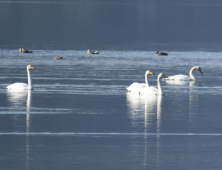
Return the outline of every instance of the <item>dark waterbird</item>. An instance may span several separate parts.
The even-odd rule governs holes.
[[[55,57],[54,58],[54,59],[59,60],[63,59],[63,57],[57,56]]]
[[[21,48],[19,48],[19,53],[34,53],[32,51],[27,49]]]
[[[89,49],[87,50],[87,54],[99,54],[99,52],[97,51],[93,51]]]
[[[168,53],[162,52],[157,51],[155,54],[157,56],[164,55],[168,55]]]

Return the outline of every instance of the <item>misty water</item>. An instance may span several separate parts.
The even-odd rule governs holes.
[[[207,1],[179,3],[172,0],[167,3],[151,1],[147,2],[139,1],[70,1],[15,1],[0,1],[0,29],[0,55],[1,59],[0,70],[1,74],[0,79],[0,169],[20,170],[64,170],[77,169],[81,170],[114,169],[128,170],[135,169],[156,169],[160,170],[173,169],[222,169],[222,118],[221,113],[222,77],[220,36],[215,36],[220,32],[218,18],[222,7],[219,1],[214,1],[211,5]],[[134,82],[144,83],[145,70],[150,70],[156,75],[149,75],[149,83],[152,87],[157,85],[157,77],[160,72],[168,76],[179,74],[188,74],[192,66],[201,66],[203,73],[193,71],[197,81],[161,81],[164,95],[148,95],[132,94],[125,89]],[[34,90],[17,92],[8,90],[4,87],[16,82],[22,82],[27,83],[27,72],[26,68],[30,63],[35,69],[31,71]],[[100,54],[95,55],[85,53],[88,48],[99,50]],[[154,56],[156,50],[164,50],[169,56]],[[18,53],[21,47],[31,49],[34,53]],[[174,20],[164,30],[159,21],[166,23]],[[55,55],[63,56],[63,60],[54,60]],[[176,23],[183,18],[179,25]],[[216,10],[211,11],[215,6]],[[162,13],[158,12],[161,8]]]

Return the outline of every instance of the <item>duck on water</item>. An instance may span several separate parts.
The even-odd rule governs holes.
[[[168,53],[162,52],[157,51],[155,54],[156,56],[167,55],[168,55]]]
[[[87,50],[87,54],[99,54],[99,52],[98,51],[94,51],[89,49]]]
[[[34,53],[32,51],[27,49],[21,48],[19,48],[19,53]]]

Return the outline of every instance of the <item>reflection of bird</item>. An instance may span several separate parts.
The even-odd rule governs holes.
[[[31,90],[28,90],[28,93],[26,102],[27,112],[29,112],[31,107]]]
[[[28,112],[30,112],[31,104],[31,90],[29,90],[28,93],[26,107],[27,107],[26,122],[26,169],[29,169],[29,155],[30,149],[29,142],[30,144],[29,139],[29,135],[31,123],[31,114]]]
[[[19,48],[19,53],[34,53],[32,51],[27,49],[21,48]]]
[[[87,50],[87,54],[99,54],[99,52],[97,51],[93,51],[89,49]]]
[[[129,111],[131,115],[131,118],[135,119],[140,118],[144,118],[144,114],[145,114],[145,118],[148,118],[146,114],[152,115],[155,114],[157,102],[157,95],[148,96],[146,95],[140,95],[128,92],[127,94],[126,92],[126,97],[128,108],[129,106]]]
[[[26,91],[12,92],[12,91],[7,89],[7,100],[9,101],[10,105],[15,106],[13,107],[24,106],[24,104],[27,98],[27,93]]]
[[[130,116],[134,121],[133,120],[134,124],[136,121],[134,120],[144,118],[145,123],[145,127],[147,128],[149,122],[153,122],[151,120],[154,120],[153,114],[157,116],[157,130],[159,131],[161,126],[161,122],[162,104],[162,95],[151,95],[149,96],[145,95],[141,95],[130,93],[126,93],[126,97],[127,105],[129,109]],[[146,128],[145,131],[147,130]],[[149,118],[150,120],[148,120]],[[152,124],[153,126],[153,123]]]
[[[34,89],[32,83],[31,75],[30,73],[30,69],[34,69],[35,68],[31,65],[28,65],[27,68],[28,82],[28,84],[24,83],[15,83],[8,86],[6,88],[10,90],[15,90],[15,91],[19,90],[30,89],[30,90]]]
[[[162,52],[157,51],[155,54],[157,56],[164,55],[168,55],[168,53]]]
[[[140,89],[140,94],[164,94],[162,90],[161,84],[160,83],[160,79],[164,78],[168,78],[167,77],[165,74],[161,73],[159,75],[158,74],[157,83],[158,88],[154,87],[148,87]]]
[[[127,90],[133,93],[139,93],[139,90],[142,88],[149,87],[148,78],[147,78],[149,74],[152,75],[156,75],[154,73],[149,70],[148,69],[145,73],[145,83],[139,83],[135,82],[130,85],[130,86],[126,88]]]
[[[54,58],[54,59],[59,60],[63,59],[63,57],[57,56],[55,57]]]
[[[189,76],[180,74],[181,75],[176,75],[168,77],[166,80],[183,81],[196,80],[193,74],[194,69],[195,70],[199,70],[198,71],[203,74],[201,68],[202,67],[197,66],[193,66],[195,67],[192,67],[189,73]]]

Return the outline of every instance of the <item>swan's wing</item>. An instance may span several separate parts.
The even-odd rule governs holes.
[[[128,87],[126,89],[131,92],[139,92],[140,89],[146,87],[146,84],[144,83],[139,83],[135,82],[133,83]]]
[[[168,80],[181,81],[185,81],[192,80],[189,76],[185,75],[176,75],[168,77],[169,78],[164,80]]]
[[[29,86],[25,83],[16,83],[12,84],[6,87],[8,89],[27,89],[28,87]]]

